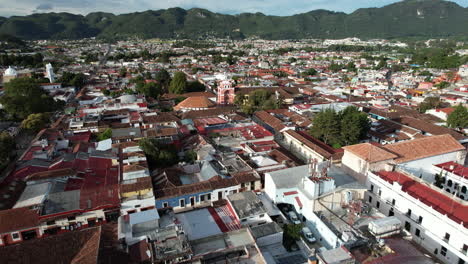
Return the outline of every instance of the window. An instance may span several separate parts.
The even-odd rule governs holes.
[[[407,213],[405,214],[409,217],[411,217],[411,213],[412,213],[411,209],[408,209]]]
[[[374,185],[371,184],[371,188],[370,189],[372,193],[374,190]]]
[[[46,224],[49,225],[54,225],[55,224],[55,220],[51,220],[53,221],[47,221]]]
[[[368,201],[369,199],[369,203],[372,203],[372,197],[370,195]]]
[[[405,230],[409,231],[410,233],[411,229],[411,224],[409,222],[405,221]]]
[[[69,217],[68,218],[67,217],[68,221],[76,220],[76,217],[74,216]]]
[[[163,202],[163,208],[167,208],[168,206],[168,202]]]
[[[379,208],[380,206],[380,202],[378,200],[376,203],[376,208]]]
[[[211,194],[209,194],[211,193],[207,194],[207,200],[211,200]]]
[[[461,258],[459,258],[458,264],[465,264],[465,261]]]
[[[448,233],[446,233],[444,237],[444,241],[448,242],[450,238],[450,234]]]
[[[446,256],[447,250],[446,248],[442,246],[440,251],[441,255]]]
[[[203,202],[204,202],[205,198],[205,195],[200,195],[200,201]]]
[[[185,199],[180,199],[179,204],[180,207],[185,207]]]
[[[18,240],[20,238],[18,233],[12,233],[12,236],[13,240]]]
[[[141,205],[135,205],[135,208],[137,208],[141,207]]]
[[[394,209],[392,208],[390,208],[388,216],[393,216],[394,214]]]
[[[261,218],[264,217],[264,214],[261,214],[260,216]]]
[[[417,227],[415,230],[415,235],[418,237],[420,237],[420,231]]]
[[[396,200],[394,199],[392,199],[392,205],[395,205],[396,204]]]
[[[464,244],[462,250],[465,254],[466,253],[468,252],[468,245],[466,244]]]
[[[421,224],[423,220],[423,217],[421,216],[419,216],[418,221],[419,224]]]
[[[380,189],[378,192],[379,197],[381,197],[382,193],[382,191]]]

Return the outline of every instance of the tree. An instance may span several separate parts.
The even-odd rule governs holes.
[[[468,112],[467,108],[460,104],[459,105],[455,107],[454,112],[450,113],[447,119],[447,125],[452,128],[461,129],[468,127]]]
[[[177,151],[173,145],[162,145],[155,139],[144,138],[138,142],[140,147],[148,157],[149,163],[156,167],[166,167],[171,166],[177,163],[178,161]]]
[[[185,160],[186,162],[191,163],[192,163],[197,160],[197,155],[196,151],[192,150],[187,150],[187,152],[186,150],[184,154]]]
[[[314,76],[317,75],[318,72],[313,68],[310,68],[305,71],[301,73],[302,77],[310,76]]]
[[[156,74],[155,79],[160,83],[161,83],[163,91],[168,91],[169,85],[169,84],[171,80],[169,73],[164,69],[162,69]]]
[[[187,84],[186,76],[182,71],[181,73],[180,71],[175,73],[174,77],[170,83],[169,92],[175,94],[180,94],[185,93],[186,88]]]
[[[329,70],[333,72],[337,72],[342,70],[343,68],[344,67],[340,64],[337,64],[333,62],[332,63],[329,67]]]
[[[356,64],[355,66],[354,62],[350,62],[346,65],[346,69],[350,72],[355,72],[357,71]]]
[[[166,53],[168,52],[165,52],[161,53],[161,54],[159,58],[159,61],[163,63],[170,63],[170,54]]]
[[[234,99],[234,103],[241,108],[241,111],[247,114],[253,114],[255,111],[262,110],[279,109],[282,105],[282,101],[281,96],[277,98],[275,94],[267,90],[261,89],[250,92],[248,96],[248,100],[246,100],[246,96],[240,94],[236,95]]]
[[[107,128],[107,129],[103,131],[103,132],[98,135],[97,140],[100,141],[101,141],[112,138],[112,130],[111,128]]]
[[[292,249],[293,244],[294,245],[296,241],[300,239],[300,232],[302,228],[302,225],[288,224],[284,226],[283,235],[283,242],[282,240],[283,246],[289,251],[293,250]]]
[[[329,144],[339,143],[340,131],[340,119],[338,114],[333,109],[329,108],[318,113],[313,121],[313,126],[310,132],[314,137],[321,139],[324,143]]]
[[[146,155],[154,159],[155,159],[158,157],[159,153],[159,146],[156,141],[148,138],[144,138],[139,141],[139,146],[143,151]]]
[[[361,112],[355,107],[348,107],[340,113],[341,121],[341,132],[340,141],[341,145],[350,145],[359,143],[359,140],[365,138],[370,128],[370,122],[367,115]]]
[[[13,119],[22,120],[34,113],[41,113],[55,111],[62,105],[55,101],[52,97],[48,96],[44,90],[39,85],[36,80],[29,78],[16,78],[5,84],[4,95],[0,98],[0,102],[5,110]]]
[[[45,127],[49,120],[49,115],[47,114],[42,113],[38,113],[36,114],[30,114],[27,118],[22,121],[21,126],[25,129],[31,131],[35,133]]]
[[[450,86],[450,83],[445,81],[443,81],[435,85],[434,86],[439,88],[442,89],[446,88]]]
[[[437,108],[442,108],[446,106],[448,104],[445,104],[441,101],[439,97],[426,97],[423,102],[420,103],[419,108],[419,112],[421,113],[425,113],[427,110]]]
[[[143,94],[147,97],[151,97],[157,99],[162,93],[161,83],[149,82],[145,84],[139,83],[137,85],[137,92],[141,94]]]
[[[387,64],[385,60],[383,59],[381,59],[375,68],[377,70],[379,70],[387,67]]]
[[[338,113],[332,109],[326,109],[316,115],[315,119],[313,121],[313,125],[310,131],[311,135],[336,148],[339,148],[343,145],[350,145],[355,144],[366,137],[370,127],[370,122],[366,114],[361,112],[355,106],[351,106]]]
[[[197,81],[191,81],[193,82],[188,82],[186,87],[186,91],[189,92],[204,92],[206,89],[205,85]]]
[[[73,86],[80,89],[84,86],[86,79],[84,74],[80,73],[76,74],[77,73],[67,72],[63,72],[61,77],[57,80],[58,82],[62,83],[63,86]]]
[[[1,134],[0,132],[0,165],[2,165],[9,161],[9,159],[15,149],[16,144],[14,139],[11,135],[6,132],[2,132]]]
[[[125,77],[127,73],[127,69],[124,67],[122,67],[119,72],[120,77]]]

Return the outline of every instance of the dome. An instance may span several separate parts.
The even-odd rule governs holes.
[[[137,99],[135,95],[123,95],[119,97],[120,102],[123,103],[133,103],[137,101]]]
[[[17,71],[10,66],[4,73],[4,76],[17,76]]]

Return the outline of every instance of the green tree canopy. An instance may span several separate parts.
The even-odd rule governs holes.
[[[187,83],[186,77],[184,73],[179,71],[175,73],[174,77],[170,83],[169,92],[175,94],[180,94],[185,93],[186,89]]]
[[[204,92],[206,89],[205,85],[197,81],[192,81],[187,83],[186,91],[189,92]]]
[[[468,112],[467,108],[460,104],[459,104],[452,113],[450,113],[447,119],[447,125],[452,128],[462,129],[468,127]]]
[[[370,122],[368,118],[367,114],[361,112],[355,107],[348,107],[340,113],[341,124],[341,128],[340,143],[345,146],[359,143],[359,140],[365,138],[370,128]]]
[[[0,98],[0,102],[3,106],[6,112],[14,119],[21,120],[34,113],[41,113],[54,111],[61,107],[61,104],[55,101],[52,97],[48,96],[44,90],[39,85],[36,80],[29,78],[16,78],[5,84],[5,89],[4,87],[5,94]]]
[[[162,85],[163,91],[167,92],[169,88],[169,86],[171,79],[169,74],[166,69],[162,69],[158,71],[155,77],[156,80]]]
[[[355,106],[351,106],[338,113],[333,109],[326,109],[316,115],[313,121],[313,125],[310,131],[311,135],[323,141],[324,143],[338,147],[345,145],[350,145],[355,144],[366,137],[370,127],[370,122],[366,114],[361,112]]]
[[[103,131],[103,132],[98,135],[97,140],[100,141],[101,141],[112,138],[112,130],[111,128],[107,128],[107,129]]]
[[[46,126],[49,121],[49,115],[45,113],[38,113],[36,114],[30,114],[27,118],[23,120],[21,124],[22,128],[26,129],[33,132],[37,132]]]
[[[423,102],[420,103],[419,108],[419,112],[424,113],[428,110],[436,108],[443,108],[447,106],[448,106],[448,104],[441,101],[439,97],[426,97]]]
[[[137,85],[137,89],[138,93],[143,94],[147,97],[158,98],[162,93],[162,87],[160,83],[150,82],[147,83],[142,85],[141,86]]]
[[[86,79],[84,74],[80,73],[65,72],[64,71],[62,75],[57,81],[61,83],[62,83],[63,86],[72,86],[80,89],[83,87],[84,87]]]
[[[15,141],[13,137],[8,134],[7,132],[4,132],[0,133],[0,164],[4,164],[9,161],[10,156],[12,156],[12,151],[16,150],[15,149]]]
[[[155,139],[145,138],[139,141],[140,148],[141,148],[147,156],[150,164],[155,167],[166,167],[171,166],[177,163],[178,161],[177,151],[173,145],[162,145]]]
[[[311,130],[311,134],[315,137],[321,139],[324,143],[328,144],[332,144],[339,143],[340,131],[340,120],[339,116],[333,109],[329,108],[322,111],[316,115],[313,121],[313,126]]]
[[[300,74],[304,77],[309,76],[313,76],[317,75],[318,72],[313,68],[310,68]]]
[[[235,96],[234,102],[239,108],[240,106],[241,111],[247,114],[252,114],[256,111],[261,110],[267,110],[276,109],[280,108],[282,104],[282,98],[277,98],[276,94],[264,89],[263,89],[253,91],[248,94],[248,100],[247,96],[239,94]]]

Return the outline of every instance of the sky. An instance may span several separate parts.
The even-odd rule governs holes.
[[[280,16],[302,13],[317,9],[324,9],[349,13],[359,8],[374,7],[379,7],[399,1],[397,0],[0,0],[0,16],[8,17],[14,15],[28,15],[33,13],[54,12],[67,12],[77,14],[86,14],[97,11],[110,12],[116,14],[127,13],[139,11],[163,9],[173,7],[181,7],[187,9],[195,7],[204,8],[214,12],[229,14],[236,14],[246,12],[261,12],[268,15],[282,15]],[[468,7],[468,0],[452,0],[462,6]]]

